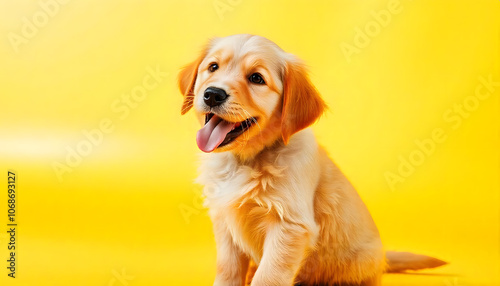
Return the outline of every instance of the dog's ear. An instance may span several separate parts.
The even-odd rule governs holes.
[[[285,144],[287,144],[291,136],[295,133],[311,125],[321,116],[325,109],[326,105],[319,93],[309,79],[305,68],[298,60],[294,59],[287,62],[284,74],[284,88],[281,124],[282,137]]]
[[[179,73],[178,78],[178,82],[179,88],[181,92],[184,97],[181,112],[182,116],[186,113],[192,108],[194,99],[194,86],[196,81],[198,68],[202,59],[201,57],[184,67]]]
[[[203,49],[198,58],[194,61],[183,68],[179,73],[178,78],[178,82],[179,88],[184,97],[181,113],[183,115],[189,111],[192,108],[194,99],[194,89],[198,71],[199,66],[205,57],[208,51],[210,45],[213,40],[211,40]]]

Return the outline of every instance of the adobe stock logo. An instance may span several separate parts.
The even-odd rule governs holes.
[[[213,5],[214,9],[218,16],[221,22],[224,20],[224,15],[228,12],[230,12],[234,10],[237,6],[241,4],[243,0],[213,0]]]
[[[133,87],[128,93],[124,93],[113,101],[110,106],[110,111],[118,118],[114,120],[107,117],[101,119],[97,128],[89,130],[81,130],[82,138],[75,146],[65,146],[66,155],[64,162],[54,161],[51,165],[59,181],[62,182],[65,174],[73,172],[75,168],[81,165],[85,158],[89,156],[97,147],[101,145],[106,137],[115,130],[116,122],[124,121],[129,117],[132,111],[140,106],[140,103],[147,99],[150,95],[167,77],[168,73],[161,71],[159,65],[154,68],[150,66],[146,67],[146,73],[143,77],[141,82]]]
[[[194,185],[192,191],[193,193],[192,204],[190,205],[184,203],[180,203],[178,207],[181,214],[187,225],[188,224],[189,224],[193,215],[198,215],[203,212],[207,210],[204,206],[203,186],[199,185]]]
[[[46,27],[51,19],[55,17],[59,13],[61,9],[61,5],[65,5],[71,1],[69,0],[42,0],[38,2],[40,9],[34,13],[31,17],[24,17],[21,19],[22,23],[19,33],[12,32],[8,33],[8,39],[15,52],[18,53],[21,45],[26,44],[36,36],[42,28]]]
[[[416,147],[406,155],[401,155],[397,158],[399,162],[396,172],[390,171],[385,171],[384,176],[386,181],[392,191],[396,191],[396,185],[405,182],[406,179],[416,172],[417,168],[423,165],[428,158],[435,153],[440,144],[444,143],[448,138],[448,134],[445,127],[435,127],[428,138],[414,140]],[[473,95],[469,95],[462,99],[462,101],[445,110],[442,116],[444,122],[448,123],[451,130],[458,130],[462,125],[464,120],[472,116],[474,112],[478,110],[483,102],[487,101],[495,92],[496,88],[500,87],[500,81],[494,81],[492,73],[486,77],[481,75],[477,78],[479,82],[476,86]]]
[[[107,285],[110,286],[128,286],[130,281],[133,281],[135,278],[135,276],[128,275],[127,272],[126,268],[122,268],[120,273],[114,269],[111,271],[113,275],[113,276],[109,281]]]
[[[371,44],[372,40],[380,34],[384,28],[388,27],[392,22],[393,16],[399,14],[404,10],[399,0],[390,0],[387,4],[386,9],[383,9],[377,12],[373,10],[369,12],[373,20],[368,21],[363,27],[356,26],[354,29],[355,33],[352,43],[353,44],[344,42],[340,43],[340,48],[347,62],[350,63],[354,55],[361,53],[362,49],[367,48]]]

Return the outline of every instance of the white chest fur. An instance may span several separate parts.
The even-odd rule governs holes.
[[[250,162],[240,163],[233,154],[228,152],[208,154],[202,158],[202,163],[200,167],[200,175],[197,181],[205,186],[204,191],[206,205],[213,220],[223,220],[235,243],[255,260],[260,261],[262,245],[265,235],[267,226],[272,225],[272,220],[279,220],[294,224],[299,224],[308,229],[313,236],[318,232],[314,217],[314,211],[313,207],[314,193],[319,180],[320,168],[318,161],[318,146],[311,130],[306,129],[293,136],[287,146],[279,146],[271,150],[265,150]]]

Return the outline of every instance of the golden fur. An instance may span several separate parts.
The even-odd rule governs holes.
[[[304,66],[296,57],[285,52],[272,42],[260,36],[246,35],[235,35],[210,41],[197,59],[179,73],[179,87],[184,96],[182,114],[194,108],[202,126],[207,113],[214,113],[228,122],[238,122],[254,117],[256,122],[234,141],[205,155],[202,160],[198,182],[205,186],[204,193],[213,225],[217,248],[217,267],[214,285],[244,285],[249,282],[252,286],[291,285],[298,283],[302,285],[380,285],[381,274],[388,269],[396,271],[440,266],[443,262],[433,258],[402,253],[391,253],[388,266],[377,228],[366,207],[353,187],[316,141],[312,131],[308,127],[320,117],[327,106],[308,78]],[[203,101],[203,92],[211,86],[223,89],[230,95],[220,108],[209,108]],[[256,84],[248,80],[252,73],[261,74],[266,84]],[[219,66],[216,71],[210,71],[209,66],[215,63]]]

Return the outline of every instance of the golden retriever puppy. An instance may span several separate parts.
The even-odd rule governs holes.
[[[242,34],[211,40],[196,60],[181,71],[179,77],[179,87],[184,97],[182,115],[194,108],[201,125],[196,137],[197,146],[207,154],[202,160],[198,182],[204,185],[204,194],[213,224],[217,249],[217,265],[214,285],[244,285],[250,261],[258,268],[250,271],[251,286],[293,285],[380,285],[382,272],[435,267],[445,263],[434,258],[406,253],[385,253],[375,224],[368,210],[353,187],[316,141],[312,131],[308,127],[322,115],[327,106],[309,79],[302,63],[293,55],[285,52],[274,43],[264,37]]]

